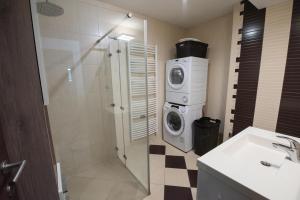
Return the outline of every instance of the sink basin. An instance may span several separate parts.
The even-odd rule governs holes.
[[[234,159],[240,162],[257,167],[266,167],[260,163],[266,162],[271,164],[270,168],[276,169],[280,168],[284,162],[287,156],[286,152],[279,151],[273,147],[272,142],[277,142],[269,138],[268,139],[252,134],[243,134],[239,140],[235,141],[230,145],[228,147],[224,148],[224,152],[230,156]]]
[[[286,159],[287,153],[273,147],[272,143],[281,143],[287,145],[289,145],[288,141],[276,137],[276,135],[283,135],[276,133],[252,127],[249,127],[243,131],[198,159],[198,165],[203,164],[247,188],[268,199],[283,200],[281,199],[294,200],[300,200],[300,164]],[[299,142],[299,138],[291,137]]]

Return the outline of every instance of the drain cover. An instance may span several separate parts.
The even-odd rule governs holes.
[[[272,164],[266,161],[260,161],[261,164],[265,166],[270,167],[271,165]]]

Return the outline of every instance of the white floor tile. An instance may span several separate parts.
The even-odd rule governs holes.
[[[193,200],[196,200],[197,189],[195,188],[191,188],[192,196],[193,196]]]
[[[196,157],[196,158],[201,157],[199,155],[195,154],[194,150],[192,150],[187,153],[186,154],[186,155]]]
[[[164,185],[165,181],[164,177],[165,169],[165,156],[163,155],[155,155],[151,154],[150,157],[150,183],[159,184]]]
[[[128,172],[128,168],[127,170],[124,165],[118,160],[115,161],[117,162],[110,162],[108,161],[102,164],[100,164],[90,167],[90,168],[80,172],[75,176],[86,178],[96,178],[106,180],[135,180],[135,179],[132,174]]]
[[[149,144],[158,145],[164,145],[164,141],[162,140],[162,136],[159,134],[155,134],[157,135],[154,134],[150,136],[149,137]]]
[[[176,148],[171,145],[166,143],[165,146],[166,144],[166,155],[171,155],[180,156],[184,156],[186,153]]]
[[[88,200],[106,200],[110,193],[110,191],[112,191],[115,184],[115,181],[111,180],[112,181],[97,179],[86,178],[76,177],[71,177],[69,181],[69,191],[71,199],[76,198]]]
[[[165,171],[165,185],[176,186],[186,187],[190,187],[190,181],[189,183],[188,173],[186,169],[180,169],[170,168],[166,168]]]
[[[119,160],[111,160],[100,164],[98,164],[83,171],[74,176],[67,177],[67,185],[69,193],[70,199],[79,200],[113,200],[117,199],[128,200],[141,200],[148,194],[143,187],[125,167]]]
[[[146,200],[164,200],[164,185],[152,184],[150,186],[151,190],[151,194],[145,198],[143,199]]]
[[[109,194],[108,198],[105,200],[140,200],[147,196],[146,194],[147,194],[144,188],[137,182],[130,181],[120,182],[117,181],[117,182],[114,186],[113,190]]]
[[[183,156],[185,157],[185,161],[186,163],[187,169],[191,169],[196,170],[198,169],[197,164],[197,159],[198,157],[187,155]]]

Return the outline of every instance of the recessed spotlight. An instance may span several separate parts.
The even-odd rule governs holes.
[[[133,39],[134,39],[134,37],[126,34],[122,34],[118,36],[117,39],[120,40],[129,41]]]

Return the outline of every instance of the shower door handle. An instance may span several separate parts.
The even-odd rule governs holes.
[[[15,185],[17,182],[24,169],[26,164],[26,160],[24,160],[19,162],[8,164],[7,161],[3,161],[0,165],[0,170],[3,175],[4,173],[4,175],[9,173],[15,169],[18,169],[15,175],[12,180],[10,180],[6,187],[6,191],[10,197],[13,197],[15,195],[16,191]]]
[[[26,164],[26,160],[24,160],[19,162],[8,164],[7,161],[3,161],[0,166],[0,169],[1,173],[6,174],[7,174],[13,170],[13,169],[18,168],[17,172],[11,182],[16,183],[18,179],[23,171],[24,168]]]

